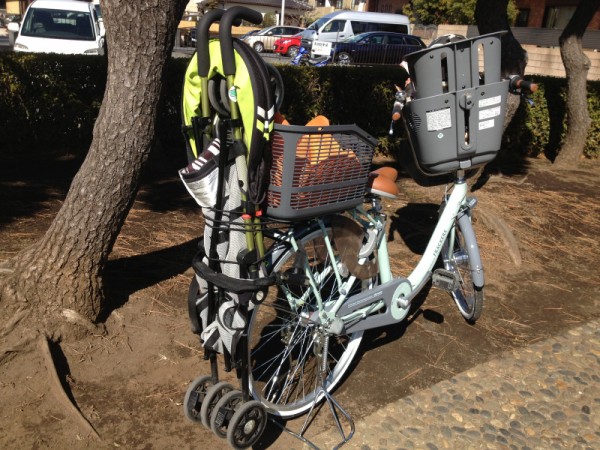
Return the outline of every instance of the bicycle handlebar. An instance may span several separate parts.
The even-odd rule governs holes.
[[[524,92],[533,93],[537,91],[538,87],[536,83],[529,81],[524,80],[523,78],[517,75],[509,76],[509,91],[513,93],[517,93]]]
[[[407,95],[406,91],[396,86],[397,91],[395,95],[395,101],[393,105],[391,117],[392,117],[392,121],[390,125],[389,134],[391,137],[394,133],[393,128],[394,127],[394,123],[400,119],[402,114],[402,111],[407,100]]]
[[[400,102],[396,101],[393,106],[392,113],[392,121],[396,121],[400,119],[403,106]]]
[[[260,12],[241,6],[235,6],[228,9],[223,16],[220,26],[219,33],[221,48],[221,52],[224,72],[225,76],[234,75],[236,70],[232,36],[231,29],[232,25],[237,24],[243,19],[254,24],[260,24],[263,20]]]

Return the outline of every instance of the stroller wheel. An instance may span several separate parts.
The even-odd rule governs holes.
[[[212,410],[210,421],[210,425],[213,432],[219,437],[223,439],[227,437],[227,431],[230,421],[240,404],[243,403],[243,397],[241,391],[237,390],[233,390],[224,394]]]
[[[264,408],[260,402],[253,400],[242,404],[238,407],[235,413],[229,422],[227,430],[227,440],[230,446],[235,449],[244,449],[252,446],[258,441],[265,429],[267,421],[267,414]]]
[[[210,422],[211,415],[214,408],[221,398],[227,393],[234,389],[232,385],[226,382],[219,382],[210,388],[207,392],[201,407],[200,412],[200,416],[202,423],[206,428],[211,429]]]
[[[202,404],[204,401],[207,392],[214,383],[211,376],[201,376],[196,379],[189,385],[184,398],[183,407],[186,418],[193,422],[201,422],[200,413]]]

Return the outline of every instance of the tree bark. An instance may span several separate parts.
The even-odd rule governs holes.
[[[501,76],[505,78],[511,75],[518,75],[523,76],[527,62],[527,53],[515,38],[510,28],[507,10],[509,0],[478,0],[475,9],[475,18],[480,35],[501,31],[508,31],[501,38],[502,47],[501,58]],[[520,104],[520,97],[517,95],[508,95],[506,114],[504,124],[504,131],[508,127]]]
[[[569,167],[574,166],[578,163],[584,148],[588,132],[591,125],[591,120],[588,109],[587,98],[587,74],[591,64],[589,59],[582,50],[582,38],[590,21],[600,6],[600,0],[581,0],[574,14],[559,38],[560,50],[567,78],[567,92],[566,107],[567,131],[560,150],[555,160],[556,166]]]
[[[508,31],[501,37],[502,45],[502,52],[501,73],[504,78],[510,75],[523,75],[527,61],[527,53],[515,38],[511,30],[508,18],[507,9],[509,0],[478,0],[475,9],[475,18],[480,35],[501,31]]]
[[[18,254],[10,263],[12,273],[2,280],[0,299],[5,314],[29,308],[30,314],[49,335],[62,335],[74,331],[68,322],[95,322],[104,303],[102,273],[116,239],[134,200],[141,174],[153,144],[164,67],[171,53],[177,25],[187,2],[183,0],[143,0],[132,2],[121,2],[117,0],[104,0],[102,4],[109,51],[107,85],[102,105],[94,129],[93,140],[87,156],[73,181],[63,205],[44,237],[33,246]]]

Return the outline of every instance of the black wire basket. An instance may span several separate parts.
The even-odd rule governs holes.
[[[338,125],[322,127],[307,126],[275,125],[272,141],[272,163],[267,201],[266,215],[279,220],[292,221],[325,215],[353,208],[363,202],[377,140],[355,125]]]

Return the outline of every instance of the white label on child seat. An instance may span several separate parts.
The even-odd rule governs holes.
[[[331,42],[322,41],[314,40],[311,49],[312,54],[321,56],[322,55],[329,56],[331,51],[332,46]]]
[[[479,100],[479,108],[483,108],[497,104],[501,103],[501,96],[490,97],[492,98],[483,99]]]
[[[499,116],[501,112],[501,110],[500,106],[498,106],[493,108],[485,109],[479,111],[479,120],[483,120],[488,119]]]
[[[438,131],[452,127],[451,111],[449,107],[444,109],[435,111],[426,112],[427,128],[428,131]]]
[[[492,128],[494,127],[494,119],[492,119],[488,120],[479,122],[479,130],[482,130]]]

